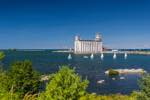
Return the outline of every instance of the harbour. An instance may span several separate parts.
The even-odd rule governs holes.
[[[25,51],[14,51],[4,50],[6,56],[3,62],[5,67],[3,68],[8,69],[9,64],[10,64],[15,61],[19,60],[23,60],[27,59],[32,61],[34,69],[38,71],[43,74],[49,74],[57,72],[62,65],[68,65],[72,68],[75,68],[76,72],[84,78],[87,78],[90,82],[88,89],[88,92],[92,93],[103,94],[109,94],[116,93],[129,94],[133,91],[139,89],[137,80],[140,79],[141,75],[137,74],[126,74],[119,76],[114,77],[116,78],[109,77],[109,76],[105,74],[105,70],[106,71],[112,68],[113,69],[132,69],[132,68],[136,69],[141,68],[148,72],[150,72],[150,61],[149,63],[150,56],[138,54],[128,54],[127,52],[127,57],[125,60],[125,53],[116,53],[116,59],[113,59],[113,57],[114,53],[105,53],[105,51],[102,55],[101,53],[97,54],[93,54],[93,58],[91,60],[91,54],[76,54],[69,52],[52,52],[57,50],[33,51],[29,51],[31,50]],[[101,80],[105,80],[102,84],[96,83]],[[70,59],[68,59],[69,54],[71,55]]]

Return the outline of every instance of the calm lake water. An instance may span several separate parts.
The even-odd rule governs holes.
[[[134,74],[127,75],[123,75],[125,78],[125,80],[120,80],[119,77],[121,76],[118,76],[116,80],[113,80],[104,73],[105,71],[111,68],[117,68],[115,69],[124,68],[129,68],[127,69],[136,68],[142,68],[148,72],[150,72],[150,56],[142,55],[138,55],[132,54],[128,55],[127,59],[124,59],[124,54],[118,54],[116,59],[113,59],[113,54],[104,54],[104,58],[105,59],[101,60],[100,55],[94,55],[94,59],[86,58],[88,59],[86,59],[82,57],[86,55],[73,55],[72,53],[72,59],[68,61],[68,53],[55,53],[51,51],[53,50],[49,50],[45,51],[5,51],[6,55],[6,57],[3,62],[6,69],[8,69],[9,65],[13,62],[17,60],[23,60],[27,59],[32,61],[33,63],[34,69],[35,69],[42,73],[53,73],[59,70],[59,66],[65,65],[69,65],[76,68],[76,72],[84,78],[87,77],[90,82],[88,89],[89,93],[107,94],[117,93],[128,94],[132,92],[133,90],[137,90],[139,89],[138,84],[138,80],[140,77],[140,75]],[[97,84],[97,80],[98,82],[100,80],[105,80],[105,83],[101,84]],[[87,55],[85,56],[89,56],[91,55]]]

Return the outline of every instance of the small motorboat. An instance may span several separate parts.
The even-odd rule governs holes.
[[[120,80],[124,80],[126,78],[124,77],[120,77]]]
[[[99,84],[101,84],[105,82],[105,80],[100,80],[96,82]]]
[[[83,58],[88,59],[86,58],[90,58],[87,56],[83,56]]]
[[[116,78],[112,78],[112,80],[116,80]]]

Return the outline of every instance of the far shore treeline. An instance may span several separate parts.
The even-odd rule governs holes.
[[[108,95],[99,95],[95,93],[88,93],[87,88],[89,83],[89,79],[84,79],[76,73],[75,69],[70,69],[69,66],[62,66],[59,70],[58,72],[51,74],[48,75],[48,81],[42,80],[41,81],[41,76],[44,76],[38,73],[40,72],[35,71],[32,66],[32,62],[28,60],[21,61],[17,61],[10,65],[9,69],[4,71],[3,66],[3,61],[5,57],[5,56],[4,52],[0,52],[0,100],[150,100],[150,76],[149,74],[143,75],[143,76],[139,81],[140,91],[134,91],[129,95],[116,94]],[[45,83],[46,81],[46,85],[45,89],[41,89]]]

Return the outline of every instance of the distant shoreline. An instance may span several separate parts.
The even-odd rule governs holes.
[[[146,55],[150,55],[150,51],[120,51],[114,53],[118,54],[126,54],[124,53],[131,54],[135,54]],[[60,52],[64,53],[62,52],[67,53],[75,53],[72,51],[67,50],[69,51],[66,50],[57,50],[59,51],[55,50],[57,51],[51,51],[54,52]],[[104,51],[103,54],[112,54],[115,52],[112,51]],[[84,54],[92,54],[90,53],[81,53]],[[100,53],[92,53],[95,54],[102,54]],[[78,54],[80,54],[79,52]]]
[[[67,49],[0,49],[2,51],[47,51],[56,52],[60,53],[58,52],[62,53],[60,52],[65,53],[74,53],[73,50],[73,48],[71,51]],[[115,52],[117,54],[125,54],[123,53],[132,54],[137,54],[146,55],[150,55],[150,49],[119,49],[117,50],[119,51]],[[109,50],[110,51],[103,51],[104,54],[114,53],[113,51]],[[86,54],[92,54],[90,53],[83,53]],[[101,53],[96,53],[99,54]]]

